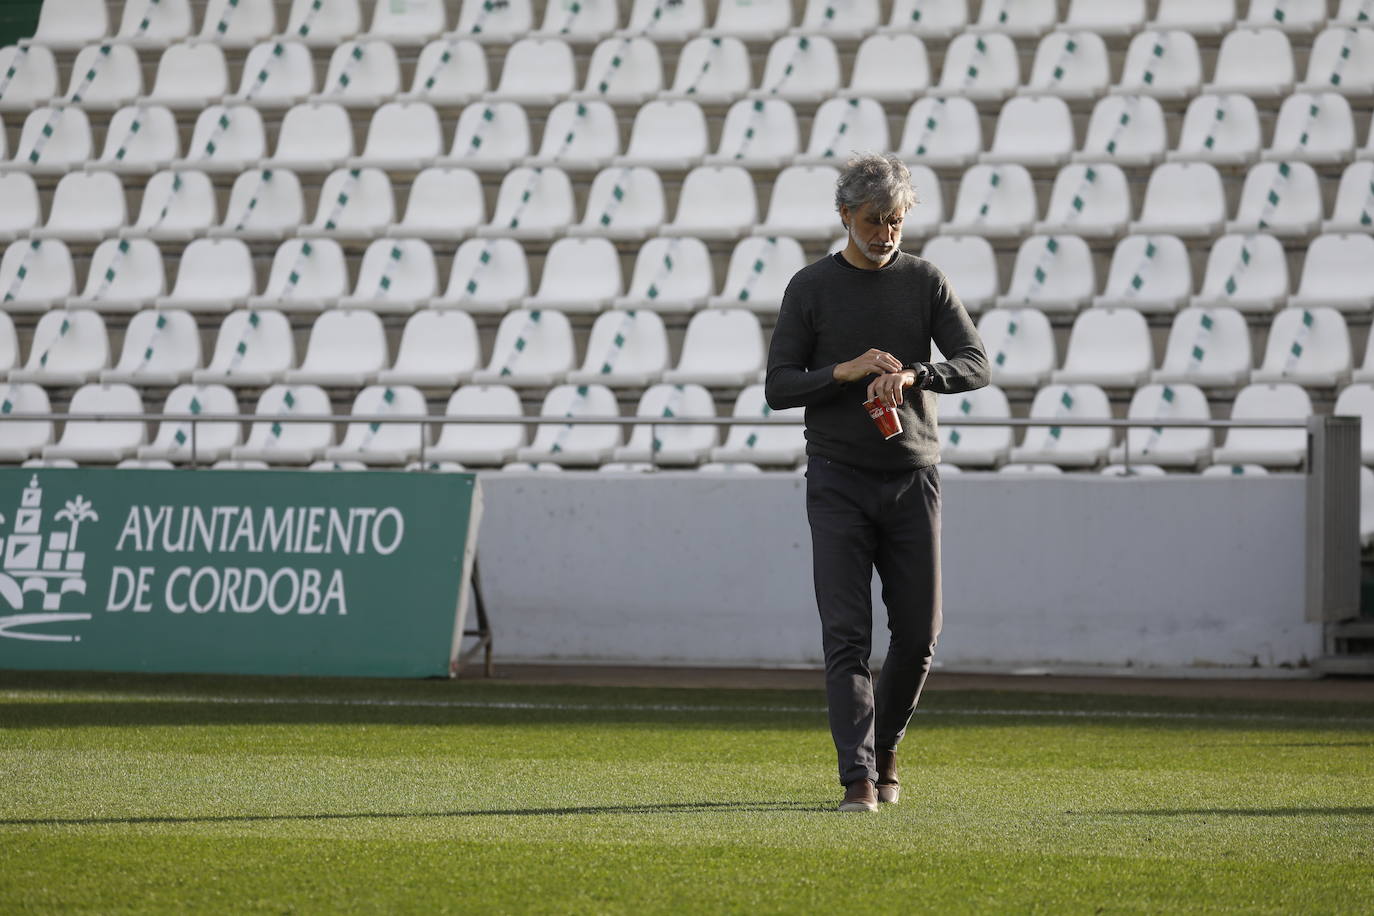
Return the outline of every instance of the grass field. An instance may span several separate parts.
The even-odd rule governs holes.
[[[969,691],[928,693],[903,749],[904,802],[871,815],[837,815],[834,759],[819,692],[518,686],[496,682],[414,682],[0,673],[0,911],[433,912],[1369,912],[1374,909],[1374,703],[1284,703]]]

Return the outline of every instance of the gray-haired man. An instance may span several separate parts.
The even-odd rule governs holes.
[[[903,217],[916,202],[909,171],[896,157],[863,156],[850,161],[837,183],[836,205],[849,238],[845,248],[798,271],[785,292],[769,353],[765,397],[774,410],[804,405],[807,443],[807,510],[812,533],[814,586],[822,625],[829,718],[845,792],[840,811],[876,810],[878,801],[897,802],[899,794],[895,755],[923,687],[941,626],[939,457],[935,394],[971,390],[988,384],[989,365],[975,328],[945,275],[932,264],[899,250]],[[892,639],[875,689],[868,665],[872,630],[871,578],[877,568]],[[903,433],[885,441],[862,404],[875,396],[899,411]],[[930,363],[932,339],[946,356],[945,362]]]

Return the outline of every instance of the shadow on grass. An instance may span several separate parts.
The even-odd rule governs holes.
[[[1285,807],[1263,808],[1207,808],[1104,810],[1077,812],[1086,815],[1182,817],[1187,816],[1248,817],[1356,816],[1363,817],[1374,817],[1374,806],[1354,807]]]
[[[510,809],[486,809],[419,812],[372,812],[263,815],[186,816],[139,816],[117,817],[0,819],[0,826],[92,826],[170,824],[196,824],[432,818],[558,816],[625,814],[721,813],[818,812],[833,810],[831,806],[819,803],[754,801],[750,802],[696,802]]]

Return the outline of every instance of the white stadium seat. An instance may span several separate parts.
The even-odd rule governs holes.
[[[1374,303],[1374,271],[1369,270],[1374,261],[1374,236],[1362,233],[1330,233],[1317,236],[1309,245],[1303,259],[1303,267],[1296,293],[1288,299],[1288,306],[1306,308],[1328,306],[1350,313],[1368,314]]]
[[[1071,114],[1067,102],[1054,95],[1015,96],[1003,103],[997,120],[991,147],[978,158],[981,163],[1019,163],[1032,167],[1056,166],[1067,162],[1075,149],[1075,138]]]
[[[452,423],[441,426],[437,441],[426,453],[427,458],[438,461],[450,460],[469,465],[499,465],[512,460],[516,452],[529,441],[525,426],[517,424],[473,423]],[[451,393],[444,414],[451,417],[477,416],[518,417],[523,415],[520,396],[514,389],[504,385],[465,385]]]
[[[192,372],[192,381],[199,383],[216,383],[258,387],[278,381],[295,363],[295,345],[289,322],[284,314],[278,311],[262,309],[238,309],[226,315],[220,326],[211,359],[206,368]]]
[[[1206,162],[1167,162],[1154,168],[1148,181],[1138,217],[1128,225],[1128,232],[1135,233],[1176,235],[1186,238],[1215,235],[1224,227],[1226,212],[1226,199],[1221,174],[1215,166]]]
[[[707,155],[703,160],[708,166],[741,166],[753,169],[777,168],[791,160],[800,151],[800,136],[796,114],[792,104],[782,99],[745,99],[734,103],[727,111],[716,153]]]
[[[383,38],[399,48],[421,45],[445,32],[446,24],[445,3],[395,3],[381,2],[375,4],[367,35]]]
[[[688,237],[658,238],[649,240],[639,249],[626,295],[613,299],[612,306],[618,309],[647,309],[660,312],[690,312],[704,305],[714,291],[714,281],[709,250],[701,240]]]
[[[1275,28],[1254,28],[1238,27],[1229,31],[1223,36],[1216,60],[1213,80],[1202,87],[1205,92],[1241,92],[1253,98],[1272,98],[1284,95],[1292,90],[1296,73],[1291,43],[1284,32]]]
[[[954,290],[967,310],[975,313],[991,305],[1001,290],[996,256],[990,242],[980,236],[937,236],[927,241],[921,251],[921,257],[938,267],[946,274]]]
[[[914,97],[919,98],[930,87],[930,67],[926,46],[920,36],[904,32],[893,34],[871,34],[862,40],[856,51],[849,86],[839,91],[837,95],[883,102],[905,103]]]
[[[756,41],[775,39],[793,25],[792,4],[786,0],[723,0],[718,5],[709,35],[736,37]]]
[[[354,134],[348,111],[337,103],[313,101],[292,106],[283,116],[274,153],[262,163],[264,167],[290,169],[305,172],[325,172],[344,164],[354,153]]]
[[[1251,382],[1294,382],[1307,387],[1335,387],[1348,382],[1352,369],[1352,348],[1346,321],[1340,312],[1330,307],[1284,308],[1276,314],[1268,335],[1265,353],[1261,364],[1251,375]]]
[[[320,192],[315,218],[311,223],[300,227],[299,235],[318,238],[371,239],[381,234],[395,221],[395,195],[388,173],[376,167],[336,169],[326,177]]]
[[[266,461],[273,465],[280,464],[304,465],[323,457],[324,450],[335,443],[334,423],[328,422],[280,422],[284,417],[328,415],[332,413],[330,399],[323,389],[317,386],[275,384],[265,389],[259,397],[254,413],[260,419],[252,423],[245,444],[231,448],[230,457],[237,461]]]
[[[385,330],[377,313],[361,309],[331,309],[321,314],[314,322],[305,354],[299,367],[285,371],[283,378],[287,383],[303,383],[333,386],[356,384],[358,379],[368,377],[386,366],[388,355]]]
[[[1250,334],[1245,317],[1234,308],[1224,307],[1201,308],[1189,307],[1179,312],[1172,323],[1161,367],[1150,376],[1153,382],[1190,383],[1206,388],[1216,387],[1231,388],[1247,381],[1253,368]]]
[[[242,426],[238,421],[194,422],[187,420],[164,420],[159,425],[153,443],[137,448],[137,459],[185,462],[194,459],[196,463],[208,463],[227,458],[232,450],[242,442]],[[188,414],[207,417],[238,414],[239,408],[235,394],[226,386],[184,384],[171,389],[162,408],[163,414]]]
[[[364,252],[356,285],[352,295],[341,297],[338,307],[351,309],[364,308],[377,312],[408,313],[430,302],[438,293],[438,276],[433,249],[422,239],[389,238],[372,241]]]
[[[1046,381],[1057,364],[1057,349],[1049,320],[1045,313],[1033,308],[1018,309],[994,309],[987,311],[980,317],[977,327],[990,363],[992,383],[1004,388],[1034,388]]]
[[[793,163],[799,165],[842,164],[858,151],[890,148],[887,117],[881,105],[872,98],[850,98],[834,97],[821,103],[814,118],[806,150],[794,158]]]
[[[1134,427],[1127,430],[1124,445],[1113,448],[1110,454],[1111,461],[1124,461],[1128,450],[1131,465],[1147,462],[1160,466],[1195,469],[1210,460],[1214,433],[1210,428],[1161,427]],[[1179,420],[1188,419],[1211,420],[1211,411],[1205,395],[1197,386],[1185,383],[1164,384],[1156,383],[1139,388],[1132,398],[1126,414],[1130,420]]]
[[[733,249],[720,295],[707,298],[707,305],[714,308],[747,308],[762,314],[775,314],[780,306],[783,293],[792,276],[806,264],[806,256],[800,244],[794,239],[784,236],[753,236],[740,241]]]
[[[366,464],[403,465],[419,456],[429,444],[432,432],[424,423],[356,421],[348,423],[342,443],[325,449],[325,459],[338,462],[360,461]],[[371,385],[363,388],[355,397],[352,408],[353,416],[415,417],[427,418],[428,412],[424,395],[412,386]]]
[[[1111,238],[1121,236],[1131,217],[1131,195],[1126,175],[1121,167],[1112,163],[1075,163],[1062,167],[1055,177],[1044,219],[1035,223],[1033,229],[1040,233],[1067,233],[1094,238]]]
[[[766,404],[763,384],[755,384],[742,389],[735,401],[732,416],[737,419],[751,418],[794,419],[794,424],[730,425],[723,445],[711,449],[709,453],[710,460],[715,463],[748,463],[769,466],[793,466],[804,457],[806,443],[802,421],[804,412],[803,408],[791,408],[774,411]]]
[[[834,188],[839,177],[839,169],[829,165],[794,165],[782,169],[775,178],[769,205],[764,221],[755,229],[756,233],[768,236],[789,235],[795,238],[816,240],[830,238],[835,232],[839,221],[833,202]]]
[[[1252,27],[1270,26],[1292,33],[1310,34],[1326,24],[1328,12],[1327,0],[1251,0],[1246,14],[1240,23]]]
[[[839,90],[841,83],[839,55],[834,41],[825,35],[811,33],[786,36],[778,39],[769,47],[758,89],[749,95],[754,98],[766,99],[777,98],[800,104],[809,103],[814,104],[831,97]]]
[[[0,74],[7,74],[10,70],[14,70],[0,96],[0,112],[25,112],[52,99],[58,92],[58,70],[53,50],[46,45],[30,43],[0,47]]]
[[[121,355],[114,368],[100,373],[99,382],[120,382],[138,385],[174,385],[189,379],[193,371],[201,366],[201,340],[198,326],[190,313],[179,310],[147,310],[136,313],[130,320],[124,335]]]
[[[1154,20],[1147,24],[1153,27],[1181,29],[1193,34],[1212,35],[1220,34],[1234,26],[1237,17],[1236,0],[1159,0]]]
[[[564,98],[575,89],[575,68],[572,50],[566,42],[557,39],[521,38],[512,43],[504,58],[500,75],[496,88],[483,97],[489,101],[511,101],[523,104],[540,105]],[[490,36],[490,32],[483,32],[473,37]]]
[[[501,182],[491,222],[478,227],[477,234],[483,236],[503,236],[522,239],[548,239],[565,231],[575,220],[573,189],[567,173],[561,169],[518,167],[507,172]]]
[[[89,308],[107,312],[128,312],[152,305],[157,298],[165,293],[165,269],[161,253],[155,242],[148,239],[107,239],[97,246],[91,258],[86,285],[81,295],[67,300],[66,306],[73,309]]]
[[[958,420],[965,418],[1004,418],[1012,415],[1006,394],[997,385],[989,385],[982,388],[967,392],[937,396],[940,426],[940,450],[942,462],[962,467],[993,468],[1005,462],[1013,444],[1012,428],[1008,426],[960,426]]]
[[[247,48],[277,31],[275,0],[208,0],[204,13],[200,37],[207,42],[216,42],[229,48]]]
[[[364,26],[359,0],[328,0],[322,4],[319,0],[292,0],[287,17],[286,34],[299,35],[308,43],[315,46],[331,47],[361,31]]]
[[[662,94],[664,98],[694,100],[704,105],[728,104],[742,97],[752,86],[751,64],[748,50],[741,39],[729,36],[716,37],[696,36],[687,41],[679,55],[673,81],[669,89]]]
[[[189,243],[179,259],[176,280],[170,294],[155,300],[155,307],[181,309],[196,312],[220,312],[243,306],[255,292],[251,252],[243,240],[229,238],[198,238]]]
[[[1100,307],[1129,307],[1145,313],[1172,313],[1189,300],[1193,289],[1190,253],[1182,240],[1173,235],[1158,234],[1154,235],[1129,235],[1121,239],[1115,247],[1103,293],[1093,299],[1092,305]]]
[[[888,25],[883,31],[912,32],[925,38],[947,39],[964,29],[970,22],[969,0],[894,0]]]
[[[1287,262],[1282,245],[1274,236],[1266,234],[1228,234],[1217,239],[1210,251],[1200,293],[1190,300],[1191,305],[1203,307],[1226,306],[1249,312],[1268,312],[1280,306],[1290,293]]]
[[[1072,156],[1073,161],[1114,163],[1125,166],[1142,166],[1162,161],[1167,145],[1167,133],[1163,108],[1156,98],[1140,94],[1107,95],[1094,104],[1082,149]]]
[[[523,162],[528,166],[554,166],[570,171],[594,171],[604,167],[620,152],[619,132],[615,113],[610,104],[602,100],[569,100],[556,104],[547,117],[538,153]]]
[[[614,388],[643,388],[656,382],[668,365],[669,355],[667,334],[661,316],[651,311],[627,311],[613,310],[599,315],[592,327],[582,368],[568,373],[567,380],[570,384],[599,384]]]
[[[661,99],[647,102],[637,108],[626,151],[611,161],[616,166],[641,166],[662,169],[685,170],[699,164],[709,149],[707,126],[705,116],[699,104],[691,99]]]
[[[1134,34],[1128,47],[1120,79],[1112,91],[1134,95],[1171,99],[1181,99],[1190,97],[1198,92],[1202,81],[1201,56],[1196,39],[1187,31],[1180,28],[1152,29]]]
[[[1325,29],[1316,36],[1311,47],[1305,79],[1295,87],[1302,90],[1319,91],[1331,90],[1354,95],[1366,95],[1374,90],[1374,30],[1368,21],[1356,28],[1343,27]]]
[[[109,364],[109,341],[104,321],[98,312],[83,310],[70,311],[55,309],[46,312],[40,317],[33,333],[27,361],[24,368],[11,370],[8,375],[9,382],[35,382],[50,386],[83,384],[94,380]]]
[[[1007,34],[1019,38],[1031,38],[1036,37],[1053,28],[1058,18],[1058,0],[1021,0],[1015,3],[1003,3],[985,2],[980,5],[978,18],[970,27],[969,31]]]
[[[623,444],[622,427],[614,425],[572,424],[551,422],[538,425],[531,445],[516,450],[516,460],[523,462],[551,462],[559,465],[594,466],[610,458],[612,453]],[[615,395],[609,388],[601,385],[578,385],[564,384],[552,387],[544,398],[540,413],[541,418],[570,418],[619,417],[619,411]]]
[[[46,420],[6,421],[5,426],[5,435],[0,438],[0,462],[21,462],[41,454],[42,448],[53,442],[53,422]],[[52,411],[47,393],[41,385],[34,383],[21,383],[10,381],[0,394],[0,404],[11,414],[44,414]]]
[[[707,424],[698,425],[672,424],[653,425],[646,423],[633,427],[626,445],[615,450],[612,456],[616,462],[644,462],[672,466],[696,466],[719,444],[719,433],[715,426]],[[660,383],[649,387],[640,398],[636,411],[636,417],[656,419],[671,418],[716,418],[714,398],[707,389],[699,385],[676,385]]]
[[[314,98],[320,101],[336,102],[348,107],[375,109],[385,101],[394,97],[401,89],[400,66],[395,48],[387,41],[380,39],[344,41],[334,47],[320,91]]]
[[[663,381],[673,383],[695,383],[710,387],[736,387],[745,385],[756,379],[764,368],[766,354],[761,327],[754,314],[743,309],[719,308],[696,313],[689,322],[684,336],[680,358],[676,366],[664,372]]]
[[[1239,93],[1214,94],[1204,93],[1191,98],[1185,113],[1177,146],[1166,154],[1168,161],[1199,161],[1222,165],[1247,165],[1259,158],[1261,143],[1261,130],[1257,106],[1249,96]]]
[[[920,163],[932,167],[962,166],[973,162],[982,151],[982,131],[979,113],[973,102],[966,98],[922,96],[912,104],[906,119],[898,151],[910,164]]]
[[[1228,429],[1223,445],[1214,450],[1213,461],[1218,464],[1258,464],[1270,468],[1295,468],[1303,465],[1307,450],[1307,430],[1301,426],[1293,428],[1255,428],[1235,427]],[[1313,412],[1310,397],[1301,386],[1291,383],[1251,384],[1241,389],[1234,400],[1230,419],[1236,421],[1253,419],[1305,421]]]
[[[228,64],[220,44],[204,41],[191,41],[171,45],[162,52],[147,101],[180,111],[201,109],[227,95],[230,91]]]
[[[1092,254],[1084,238],[1073,235],[1052,235],[1034,234],[1026,237],[1018,248],[1007,292],[995,300],[998,307],[1007,308],[1031,307],[1050,312],[1072,312],[1088,303],[1097,289]]]
[[[505,43],[514,41],[534,28],[532,3],[528,0],[507,0],[499,5],[485,0],[462,0],[454,32],[484,42],[496,42]]]
[[[251,167],[266,156],[265,129],[261,113],[251,105],[237,104],[228,106],[215,104],[203,109],[198,115],[190,144],[186,148],[186,158],[173,164],[173,168],[189,168],[215,172],[241,172]]]
[[[583,91],[571,93],[575,99],[590,100],[594,99],[622,105],[635,105],[643,103],[662,90],[663,68],[657,45],[651,39],[641,36],[603,39],[595,48],[589,61]]]
[[[662,182],[657,172],[647,167],[616,166],[601,170],[592,181],[582,222],[569,227],[568,234],[572,236],[598,236],[618,240],[641,240],[658,232],[666,217],[666,205]]]
[[[481,355],[477,327],[470,314],[457,310],[425,309],[416,312],[408,319],[402,333],[395,361],[391,368],[378,371],[374,379],[380,384],[451,388],[468,380],[479,365]]]
[[[54,190],[47,223],[30,234],[35,238],[58,238],[70,241],[96,241],[113,234],[127,223],[126,199],[123,184],[118,175],[107,171],[72,171],[60,178]]]
[[[548,387],[561,381],[574,366],[574,344],[571,326],[564,312],[553,310],[544,311],[519,309],[505,314],[499,325],[487,368],[474,372],[473,379],[477,384],[498,384],[522,387]]]
[[[642,34],[657,41],[680,42],[688,39],[705,28],[707,20],[704,0],[681,0],[681,2],[665,3],[660,0],[633,0],[625,33],[637,35]]]
[[[1091,31],[1102,35],[1121,36],[1133,34],[1141,30],[1146,20],[1146,0],[1114,0],[1110,3],[1104,3],[1099,0],[1070,0],[1063,24],[1067,27]]]
[[[1072,327],[1062,367],[1051,374],[1051,380],[1056,383],[1071,384],[1087,383],[1109,388],[1133,388],[1147,380],[1154,367],[1154,357],[1149,328],[1143,315],[1131,308],[1093,308],[1078,315]]]
[[[588,43],[598,41],[617,30],[619,23],[619,9],[616,0],[565,0],[561,2],[546,3],[542,25],[538,34],[561,38],[574,43]]]
[[[451,241],[467,238],[485,221],[486,214],[480,179],[473,170],[459,167],[433,166],[417,172],[410,186],[406,207],[400,222],[388,228],[385,233],[390,236]]]
[[[623,292],[619,255],[610,239],[598,237],[566,237],[553,242],[547,253],[538,290],[520,303],[523,308],[534,310],[554,310],[570,313],[593,313],[602,311]]]
[[[737,165],[703,166],[692,169],[684,178],[674,219],[662,228],[661,233],[665,235],[698,237],[707,240],[736,239],[752,229],[757,221],[757,201],[753,179],[749,171]]]
[[[9,244],[0,260],[0,309],[11,312],[45,311],[64,302],[69,297],[75,294],[75,275],[71,251],[61,239],[21,239]]]
[[[1319,231],[1324,216],[1320,180],[1311,164],[1299,161],[1265,161],[1252,166],[1246,176],[1235,219],[1226,222],[1226,232],[1268,232],[1282,236],[1309,236]]]
[[[504,313],[529,294],[529,272],[525,252],[519,241],[512,239],[468,239],[458,247],[451,264],[449,281],[445,293],[431,302],[430,307],[445,309],[456,308],[475,313]]]
[[[1265,160],[1292,161],[1326,164],[1347,162],[1352,156],[1356,145],[1354,119],[1350,104],[1344,95],[1334,92],[1297,92],[1285,98],[1279,108],[1271,145],[1261,153]]]
[[[972,166],[963,173],[951,218],[938,228],[944,234],[974,234],[997,238],[1024,235],[1038,218],[1038,207],[1033,180],[1027,168],[1017,163],[1005,163],[997,165],[983,164]]]
[[[1358,416],[1361,421],[1361,461],[1367,465],[1374,464],[1374,386],[1367,383],[1351,384],[1343,389],[1337,398],[1332,412],[1334,416]]]
[[[90,158],[93,150],[91,124],[85,112],[78,107],[67,105],[37,107],[31,110],[25,119],[13,159],[3,164],[8,168],[31,170],[40,173],[62,173],[80,165]]]
[[[1020,66],[1016,47],[1011,37],[1003,32],[990,32],[981,34],[965,31],[952,39],[947,47],[939,81],[932,91],[938,94],[962,96],[977,101],[994,101],[1004,99],[1016,91],[1020,84]]]
[[[130,45],[121,43],[87,45],[78,52],[73,62],[68,88],[61,101],[70,104],[79,105],[89,111],[107,111],[116,109],[130,103],[143,94],[142,69],[137,52]]]
[[[113,463],[133,456],[146,441],[145,423],[140,420],[67,420],[58,443],[43,447],[41,454],[44,459],[70,459],[82,463]],[[67,413],[78,415],[140,414],[144,411],[142,399],[137,389],[125,384],[85,384],[72,395]]]
[[[1025,95],[1050,95],[1068,99],[1082,100],[1097,98],[1107,91],[1111,74],[1111,63],[1106,43],[1099,32],[1082,28],[1070,31],[1066,29],[1051,32],[1040,39],[1028,79],[1018,92]],[[1098,4],[1096,8],[1109,9],[1117,4]]]
[[[104,149],[95,164],[100,168],[120,172],[148,174],[165,167],[181,156],[180,136],[175,117],[169,108],[159,105],[138,104],[118,109],[111,118],[107,129]]]
[[[39,10],[38,19],[32,40],[36,44],[63,51],[73,50],[109,36],[110,24],[106,0],[44,0]]]
[[[1012,448],[1010,460],[1019,463],[1048,463],[1064,468],[1093,467],[1103,462],[1113,444],[1114,432],[1110,427],[1050,425],[1026,428],[1021,445]],[[1049,420],[1072,419],[1111,419],[1112,413],[1107,396],[1100,387],[1088,384],[1061,385],[1055,384],[1038,390],[1033,400],[1029,414],[1031,418]]]
[[[292,39],[275,39],[254,45],[246,57],[238,90],[225,98],[226,103],[232,105],[249,104],[258,108],[284,108],[306,100],[315,92],[315,71],[311,51],[304,42]]]
[[[290,311],[315,312],[331,306],[348,291],[347,270],[343,251],[337,240],[325,238],[310,239],[288,239],[278,247],[273,258],[268,280],[262,294],[248,298],[247,304],[253,308],[280,309]]]
[[[0,172],[0,241],[8,242],[35,229],[41,221],[40,201],[36,182],[32,176],[23,172]]]
[[[416,61],[412,86],[408,92],[397,94],[400,101],[424,101],[437,105],[464,105],[486,93],[490,88],[486,56],[482,46],[474,40],[457,36],[451,36],[430,41],[422,48]],[[378,4],[379,9],[387,4]],[[441,5],[433,5],[442,10]]]

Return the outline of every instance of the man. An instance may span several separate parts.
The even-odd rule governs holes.
[[[869,811],[900,798],[895,755],[926,679],[942,619],[939,565],[940,499],[935,394],[968,391],[988,384],[989,366],[975,327],[944,274],[932,264],[899,250],[903,218],[916,201],[908,170],[897,157],[866,155],[849,161],[836,185],[836,205],[848,238],[845,248],[798,271],[786,289],[770,346],[765,397],[774,410],[804,405],[807,446],[807,508],[812,535],[814,586],[822,625],[829,720],[845,792],[840,811]],[[875,689],[868,665],[872,630],[871,579],[877,568],[892,640]],[[903,432],[886,441],[862,404],[873,397],[897,409]],[[947,359],[930,363],[932,339]]]

